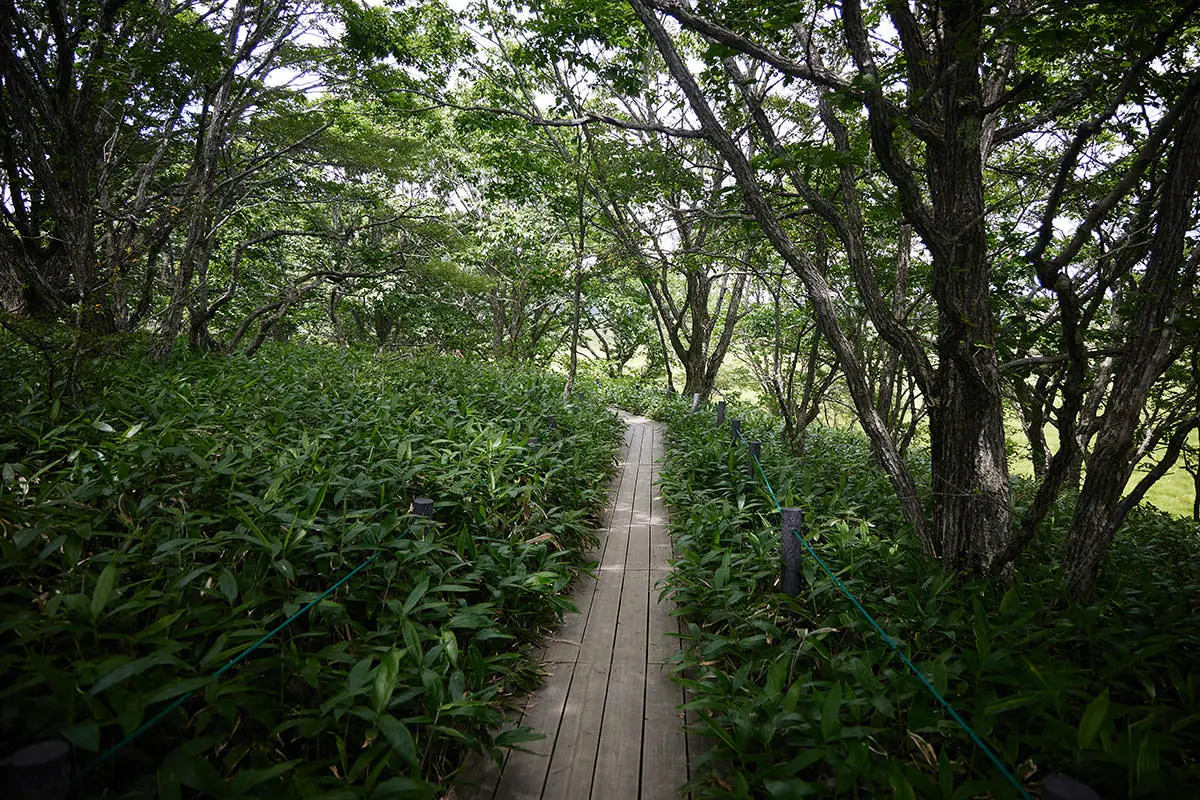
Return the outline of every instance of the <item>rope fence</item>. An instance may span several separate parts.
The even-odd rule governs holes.
[[[3,786],[21,796],[37,797],[43,800],[60,800],[68,796],[72,785],[80,783],[190,700],[243,662],[259,649],[288,628],[356,576],[368,568],[406,536],[433,521],[434,499],[419,497],[413,499],[408,514],[413,518],[400,534],[384,544],[357,566],[236,655],[197,686],[177,697],[130,733],[72,776],[70,768],[71,746],[65,742],[56,740],[33,743],[0,760],[0,768],[6,768]],[[524,447],[526,462],[538,462],[549,439],[530,437]],[[547,414],[542,420],[546,437],[552,437],[558,428],[554,414]],[[468,494],[485,485],[486,479],[467,490]]]
[[[757,474],[781,517],[781,538],[782,564],[781,587],[786,594],[798,595],[802,586],[802,556],[806,551],[872,628],[951,718],[965,733],[1024,800],[1031,800],[1031,796],[1014,774],[994,751],[912,661],[802,535],[802,510],[794,507],[785,508],[781,505],[761,462],[761,442],[748,441],[743,434],[740,419],[731,418],[729,422],[732,439],[745,445],[751,460],[748,466],[748,478]],[[724,424],[727,405],[724,399],[717,404],[717,425]]]

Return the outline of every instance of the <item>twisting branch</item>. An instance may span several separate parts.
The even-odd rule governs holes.
[[[627,130],[657,133],[679,138],[701,139],[704,135],[701,131],[619,118],[594,112],[589,112],[574,118],[549,118],[510,108],[462,104],[444,98],[436,100],[439,105],[459,111],[482,113],[504,116],[516,117],[534,125],[550,128],[554,127],[577,128],[599,123]]]

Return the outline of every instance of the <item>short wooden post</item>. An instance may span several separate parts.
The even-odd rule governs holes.
[[[757,474],[757,470],[756,463],[761,455],[761,441],[748,441],[748,447],[749,453],[751,458],[747,466],[747,472],[748,476],[754,478]]]
[[[555,415],[551,414],[547,414],[545,418],[545,423],[548,430],[552,431],[556,429],[556,420]]]
[[[412,502],[412,513],[416,516],[427,518],[432,518],[434,502],[431,498],[414,498]]]
[[[692,402],[691,413],[695,413],[698,411],[700,402],[700,393],[694,393]]]
[[[720,400],[717,405],[717,418],[716,416],[717,425],[721,425],[725,423],[726,409],[726,400]]]
[[[24,747],[0,762],[4,770],[3,796],[19,800],[64,800],[68,797],[70,786],[70,746],[64,741],[46,741]]]
[[[740,438],[741,428],[741,420],[733,417],[730,421],[731,438],[736,441]]]
[[[781,533],[781,542],[782,564],[781,587],[784,593],[794,596],[799,594],[803,584],[802,562],[803,548],[796,536],[803,535],[803,519],[801,509],[794,507],[782,508]]]

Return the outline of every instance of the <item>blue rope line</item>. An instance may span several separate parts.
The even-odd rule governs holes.
[[[246,659],[253,652],[305,614],[363,570],[372,564],[386,550],[380,549],[330,587],[245,649],[209,677],[204,684],[187,692],[169,704],[127,736],[104,753],[84,771],[78,774],[80,778],[86,777],[98,768],[106,761],[156,725],[196,694]],[[469,489],[467,494],[486,485],[487,478]],[[407,530],[395,538],[392,543],[399,541],[409,531]]]
[[[134,731],[104,753],[86,770],[79,775],[85,777],[98,768],[106,761],[160,722],[164,718],[196,694],[246,659],[253,652],[305,614],[360,572],[372,564],[386,550],[380,549],[330,587],[245,649],[209,677],[205,684],[186,693],[168,705]],[[399,541],[405,534],[403,533],[393,541]]]
[[[816,552],[810,544],[795,530],[790,531],[859,612],[954,720],[1025,800],[1031,800],[1031,796],[994,752],[932,684],[924,674],[908,657]],[[782,508],[758,457],[748,450],[748,443],[740,431],[736,434],[747,446],[748,451],[777,510],[782,514]]]

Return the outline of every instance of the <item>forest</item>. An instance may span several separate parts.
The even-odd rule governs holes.
[[[0,0],[0,759],[34,741],[68,741],[72,792],[85,797],[439,797],[450,791],[468,753],[495,759],[531,734],[501,728],[506,710],[539,680],[533,651],[571,605],[566,592],[583,573],[622,434],[611,407],[659,418],[669,431],[661,488],[672,509],[676,564],[665,585],[686,627],[678,672],[713,749],[687,790],[695,797],[1030,797],[1005,782],[837,593],[844,580],[1033,792],[1050,771],[1070,773],[1110,797],[1180,797],[1200,790],[1200,86],[1200,0],[165,0]],[[778,504],[802,508],[807,541],[836,571],[805,565],[805,598],[779,594]],[[757,476],[714,412],[721,401],[764,448]]]

